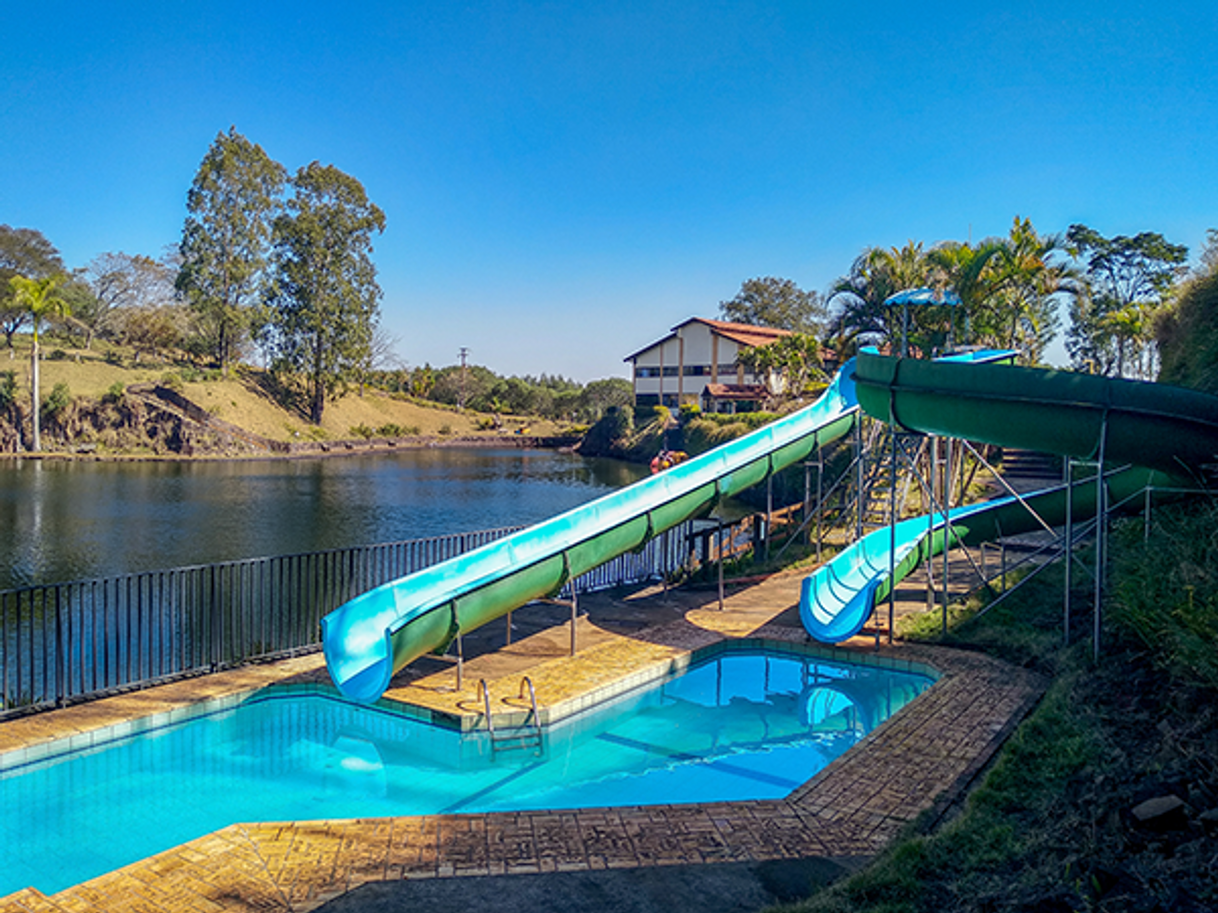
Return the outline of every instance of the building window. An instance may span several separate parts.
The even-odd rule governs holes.
[[[661,376],[659,367],[637,367],[637,377],[642,378],[648,378]]]
[[[684,369],[685,376],[709,376],[711,372],[711,367],[707,365],[687,365]]]
[[[678,367],[674,366],[665,366],[663,369],[663,377],[674,377],[678,376]]]

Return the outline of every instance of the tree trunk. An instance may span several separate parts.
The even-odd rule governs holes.
[[[32,452],[40,452],[40,424],[39,405],[40,391],[39,387],[38,338],[36,327],[33,334],[33,342],[31,352],[31,383],[32,417]]]

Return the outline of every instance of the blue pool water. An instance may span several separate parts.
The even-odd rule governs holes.
[[[925,676],[867,666],[839,665],[809,656],[753,647],[747,652],[729,649],[695,664],[683,674],[607,703],[547,728],[541,749],[495,750],[484,732],[464,734],[401,717],[390,710],[349,704],[327,693],[269,689],[239,705],[0,772],[0,897],[31,885],[49,894],[233,823],[772,798],[790,793],[930,684]]]

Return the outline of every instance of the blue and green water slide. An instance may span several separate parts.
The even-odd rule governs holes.
[[[1149,486],[1174,491],[1207,489],[1207,477],[1218,462],[1218,398],[1182,388],[1075,373],[993,364],[966,365],[950,360],[927,361],[884,356],[867,349],[856,359],[854,379],[861,409],[900,430],[959,438],[1006,447],[1026,448],[1086,460],[1105,462],[1106,501],[1110,504],[1132,503],[1132,497]],[[877,603],[919,562],[941,551],[950,534],[952,544],[974,545],[1040,528],[1042,521],[1054,526],[1065,522],[1068,509],[1074,520],[1090,519],[1096,514],[1097,482],[1091,479],[1076,481],[1068,494],[1065,484],[1017,498],[1005,497],[951,510],[948,524],[942,514],[907,519],[864,536],[802,582],[800,616],[808,632],[824,642],[840,642],[859,632]]]
[[[859,413],[849,366],[841,370],[815,404],[710,452],[497,541],[366,592],[322,618],[323,645],[331,678],[346,697],[367,703],[380,698],[395,672],[423,654],[444,650],[459,632],[472,630],[533,600],[556,594],[566,582],[622,554],[641,548],[649,539],[693,517],[707,514],[721,497],[741,492],[851,431]]]
[[[851,431],[861,410],[903,429],[1094,459],[1134,464],[1107,479],[1111,500],[1118,501],[1150,484],[1195,487],[1218,458],[1218,399],[1178,388],[997,364],[1013,353],[980,352],[931,361],[891,358],[867,351],[841,368],[822,396],[809,407],[680,465],[488,545],[368,591],[322,619],[323,644],[330,675],[345,697],[370,703],[381,697],[393,674],[418,657],[445,649],[452,639],[533,600],[557,593],[567,582],[688,519],[708,513],[721,497],[737,493],[800,461]],[[949,532],[941,517],[911,519],[863,538],[803,581],[800,615],[810,634],[825,642],[839,642],[857,633],[879,599],[921,560],[942,548]],[[1035,528],[1040,522],[1013,497],[951,511],[951,541],[970,544]],[[1050,524],[1064,521],[1067,499],[1064,488],[1053,488],[1024,499]],[[1076,516],[1093,516],[1095,484],[1078,484],[1071,499]]]

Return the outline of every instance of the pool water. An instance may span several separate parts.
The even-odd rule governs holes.
[[[791,792],[932,683],[927,676],[881,668],[832,663],[810,656],[754,647],[720,651],[680,675],[623,696],[545,729],[541,745],[505,750],[482,732],[464,734],[407,718],[385,708],[349,704],[328,692],[271,688],[230,707],[0,772],[0,845],[6,849],[0,871],[0,897],[30,885],[49,894],[234,823],[777,798]]]

